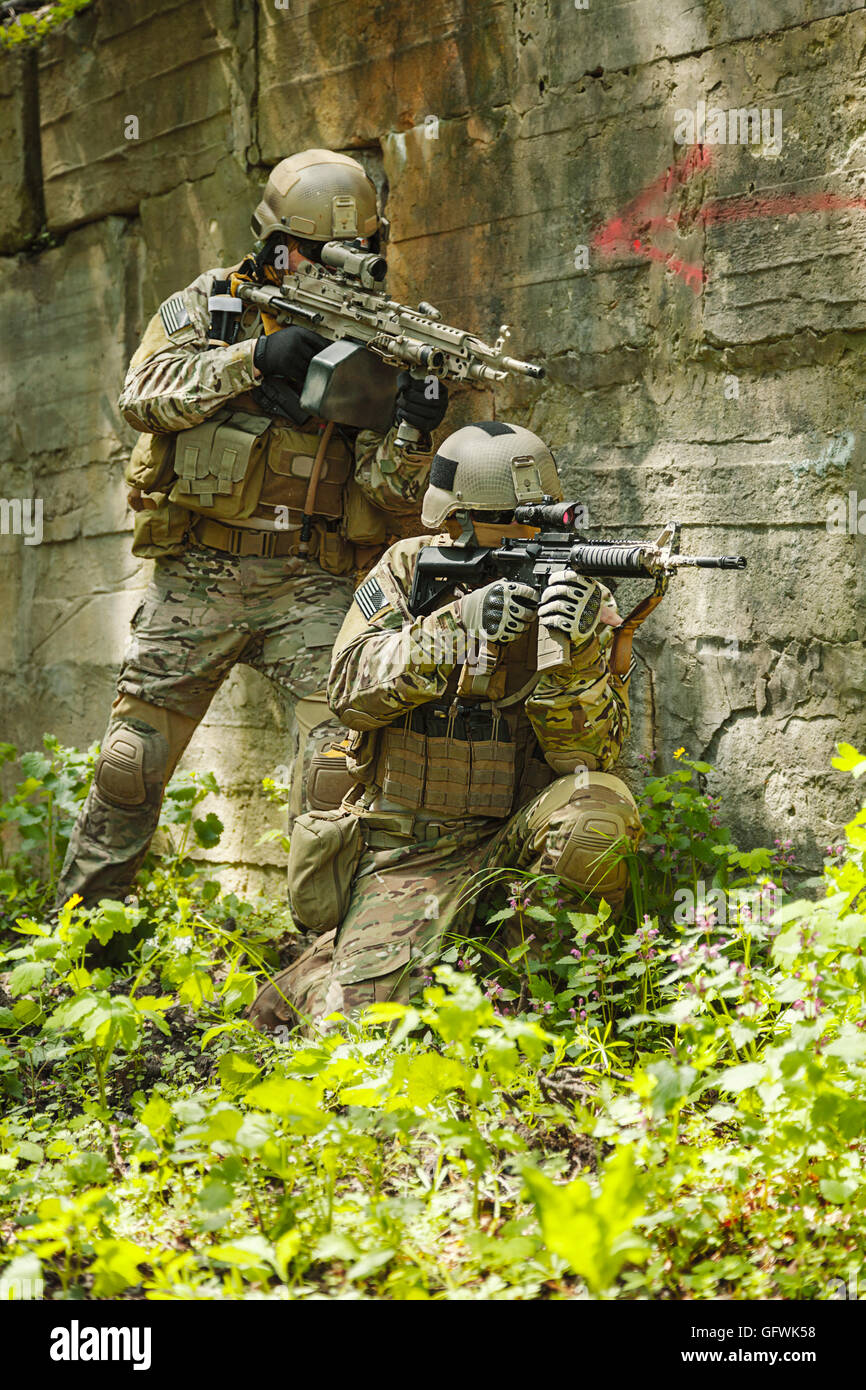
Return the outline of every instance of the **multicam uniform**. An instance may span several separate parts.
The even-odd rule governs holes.
[[[348,909],[338,929],[324,934],[257,999],[250,1013],[259,1028],[272,1028],[388,999],[404,1000],[417,989],[449,932],[470,930],[478,904],[471,887],[475,874],[501,866],[557,875],[568,885],[620,905],[628,877],[622,859],[608,852],[613,842],[636,842],[641,832],[635,802],[622,782],[605,772],[616,760],[629,728],[628,679],[610,673],[606,648],[610,632],[573,647],[570,666],[536,675],[537,622],[504,650],[505,691],[497,701],[459,699],[457,690],[466,643],[456,598],[427,617],[412,620],[407,607],[416,558],[423,545],[451,543],[447,534],[401,540],[391,547],[360,588],[337,641],[328,686],[329,704],[352,732],[350,767],[360,785],[359,807],[365,848],[354,876]]]
[[[322,424],[314,419],[300,428],[285,419],[262,415],[250,392],[257,384],[252,355],[263,324],[254,308],[241,319],[240,340],[229,346],[211,345],[208,301],[215,280],[226,280],[235,268],[208,271],[166,302],[152,320],[131,363],[119,404],[126,420],[142,433],[126,474],[138,501],[133,554],[156,558],[153,578],[136,613],[94,782],[75,827],[58,887],[58,903],[79,892],[86,902],[126,893],[157,825],[164,786],[219,686],[237,661],[268,675],[284,693],[297,742],[307,760],[338,729],[323,700],[331,650],[358,576],[382,552],[391,516],[414,512],[427,479],[429,456],[392,447],[396,429],[382,435],[337,429],[331,437],[316,498],[314,534],[307,558],[298,556],[298,527]],[[300,809],[301,776],[293,778],[294,809]],[[316,737],[302,738],[314,726]]]

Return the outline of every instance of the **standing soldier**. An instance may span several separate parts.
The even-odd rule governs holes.
[[[390,515],[415,511],[427,477],[432,432],[442,420],[448,402],[444,387],[430,400],[423,380],[400,376],[393,427],[385,434],[325,424],[302,410],[299,399],[309,363],[327,342],[306,327],[280,327],[251,307],[232,334],[215,333],[232,273],[256,283],[275,284],[305,261],[316,261],[326,241],[361,238],[376,249],[380,227],[374,186],[357,161],[329,150],[307,150],[276,165],[251,223],[261,248],[233,268],[209,270],[159,307],[130,365],[119,403],[124,416],[141,434],[127,473],[135,519],[133,554],[156,559],[153,577],[136,614],[94,780],[74,828],[58,886],[58,906],[76,892],[86,904],[126,894],[156,828],[166,783],[221,682],[240,661],[266,674],[284,692],[299,733],[292,791],[293,810],[300,811],[302,770],[309,770],[313,749],[335,733],[323,696],[332,646],[352,597],[354,576],[381,554]],[[315,760],[321,774],[310,805],[339,801],[345,787],[328,786],[327,758]],[[396,425],[404,421],[422,433],[416,445],[397,448]],[[302,538],[302,521],[312,505],[312,536]]]
[[[437,956],[446,932],[470,930],[476,906],[465,890],[475,871],[505,866],[557,876],[575,891],[621,907],[629,880],[624,854],[642,835],[635,802],[623,782],[609,773],[628,733],[629,640],[620,644],[611,629],[622,624],[609,590],[567,570],[555,573],[540,599],[525,585],[501,579],[468,593],[455,590],[428,616],[412,618],[408,600],[421,547],[450,544],[471,534],[479,545],[498,545],[502,535],[531,536],[532,529],[513,524],[517,502],[563,497],[554,458],[542,440],[525,428],[492,421],[467,426],[450,435],[434,458],[422,513],[423,524],[446,533],[397,541],[358,589],[335,646],[328,685],[329,706],[351,730],[349,767],[358,784],[339,811],[296,821],[289,866],[290,901],[297,921],[323,934],[296,962],[261,991],[249,1013],[259,1028],[270,1029],[414,993]],[[488,698],[473,693],[466,653],[494,642],[499,651],[498,688],[487,678]],[[571,639],[568,662],[539,674],[535,666],[539,625]]]

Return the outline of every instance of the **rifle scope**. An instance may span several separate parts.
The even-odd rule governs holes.
[[[342,270],[363,280],[366,276],[376,283],[384,279],[387,273],[387,263],[384,258],[373,252],[364,251],[356,242],[331,241],[324,244],[321,251],[321,259],[323,264]]]
[[[542,529],[563,529],[574,525],[579,508],[577,503],[548,503],[538,504],[524,504],[517,507],[514,513],[514,519],[518,524],[538,527]]]

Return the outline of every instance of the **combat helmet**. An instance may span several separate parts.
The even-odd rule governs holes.
[[[427,529],[439,529],[447,518],[460,511],[485,512],[513,511],[520,504],[541,502],[545,497],[562,501],[562,487],[554,458],[549,448],[537,435],[521,426],[498,421],[468,424],[454,432],[442,443],[432,462],[428,488],[423,499],[422,522]]]
[[[379,227],[375,187],[359,162],[343,154],[321,149],[309,149],[282,160],[272,169],[261,200],[252,217],[252,231],[262,242],[274,231],[285,232],[303,239],[322,242],[338,239],[372,237]]]

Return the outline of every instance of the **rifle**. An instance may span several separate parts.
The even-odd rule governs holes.
[[[510,330],[503,324],[492,347],[468,331],[442,323],[440,311],[424,300],[414,309],[390,298],[381,284],[388,270],[385,259],[353,242],[334,241],[323,244],[320,265],[305,261],[278,286],[259,286],[232,276],[231,294],[282,324],[304,324],[331,341],[310,365],[301,398],[301,407],[320,418],[385,432],[393,422],[397,371],[408,370],[417,376],[481,385],[501,381],[511,372],[538,379],[544,376],[543,367],[502,354]],[[402,421],[395,442],[401,448],[417,443],[421,432]]]
[[[745,556],[693,557],[678,553],[681,523],[668,522],[656,542],[589,540],[576,530],[577,503],[554,503],[548,498],[542,503],[517,506],[513,517],[518,524],[540,528],[538,535],[530,539],[503,537],[500,548],[461,544],[423,547],[418,556],[409,603],[411,615],[417,618],[433,612],[456,585],[469,591],[501,577],[529,585],[541,596],[553,571],[568,567],[579,574],[605,580],[653,578],[653,592],[640,601],[615,631],[608,664],[612,672],[623,677],[630,669],[632,639],[638,626],[661,600],[674,573],[681,568],[743,570],[747,563]],[[570,641],[564,634],[539,627],[537,665],[539,671],[570,664]],[[487,686],[501,651],[495,644],[489,644],[463,693],[488,694]]]

